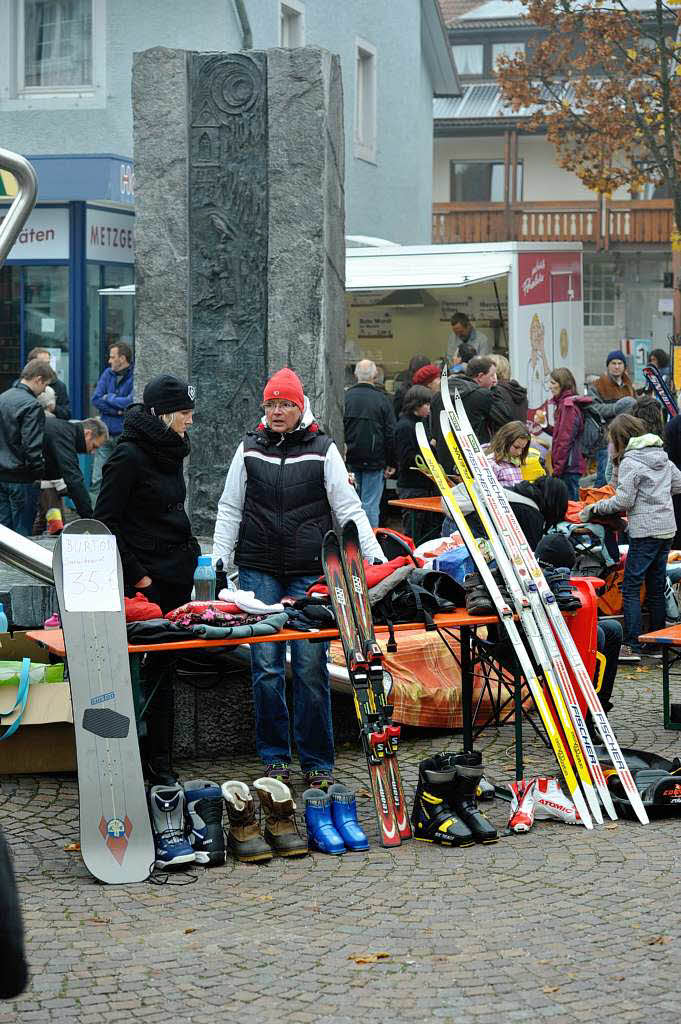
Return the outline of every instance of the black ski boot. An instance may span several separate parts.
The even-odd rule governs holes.
[[[456,775],[456,766],[442,768],[438,760],[440,754],[420,762],[419,777],[412,814],[412,820],[415,839],[450,846],[468,846],[473,844],[474,840],[472,832],[454,813],[449,798]]]
[[[452,769],[456,774],[449,791],[449,801],[450,805],[470,830],[475,841],[481,843],[495,842],[498,838],[498,833],[477,805],[477,790],[483,775],[482,754],[477,751],[468,753],[436,755],[441,759],[443,770]]]

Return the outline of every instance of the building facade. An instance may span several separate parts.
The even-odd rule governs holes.
[[[0,276],[0,388],[14,379],[28,351],[38,343],[49,349],[59,375],[68,383],[75,415],[84,415],[111,341],[134,341],[133,303],[117,296],[99,295],[100,289],[134,282],[134,169],[132,149],[131,69],[133,53],[155,46],[205,51],[312,45],[340,54],[344,89],[346,150],[346,233],[414,243],[429,241],[431,232],[433,96],[457,93],[458,81],[436,0],[343,0],[260,0],[256,2],[197,0],[191,7],[157,0],[136,4],[130,0],[0,0],[0,146],[28,156],[38,171],[40,201]],[[13,181],[0,177],[0,212],[12,199]]]
[[[584,327],[585,373],[602,373],[606,353],[624,342],[633,356],[647,347],[669,347],[668,336],[673,333],[670,232],[673,226],[671,201],[652,189],[636,197],[622,189],[607,201],[586,189],[575,175],[559,166],[545,134],[528,131],[529,110],[511,111],[504,103],[493,73],[497,57],[525,50],[537,30],[523,19],[523,5],[515,0],[495,0],[473,4],[466,0],[440,0],[449,28],[449,38],[463,88],[461,97],[436,99],[433,192],[433,241],[447,243],[466,241],[581,241],[584,246]],[[637,0],[641,10],[651,6],[650,0]]]

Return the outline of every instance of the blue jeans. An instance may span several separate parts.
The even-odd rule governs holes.
[[[575,501],[579,501],[579,482],[581,477],[579,473],[565,473],[557,477],[557,478],[562,480],[566,485],[568,493],[568,500]]]
[[[293,685],[293,735],[303,771],[331,772],[334,764],[334,750],[329,678],[327,666],[328,644],[302,639],[291,643],[291,661]],[[265,765],[278,762],[291,763],[290,727],[285,684],[285,644],[280,643],[259,643],[250,645],[256,730],[256,747],[258,755]],[[256,597],[267,603],[277,603],[283,596],[302,597],[317,576],[304,576],[286,579],[272,576],[255,569],[241,568],[239,572],[239,585],[241,589],[254,592]]]
[[[0,481],[0,524],[26,537],[32,537],[34,519],[37,511],[39,495],[39,487],[31,483]]]
[[[593,486],[598,487],[604,486],[606,482],[606,468],[608,460],[608,447],[606,446],[597,450],[597,464],[595,481]]]
[[[638,638],[642,631],[642,621],[640,599],[640,587],[645,581],[651,632],[664,628],[666,624],[665,590],[667,557],[671,548],[672,539],[638,538],[631,538],[625,566],[622,588],[625,643],[640,651]]]
[[[355,485],[362,505],[372,528],[379,527],[380,504],[385,483],[384,470],[353,470]]]

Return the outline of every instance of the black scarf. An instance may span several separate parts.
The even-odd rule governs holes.
[[[126,413],[121,441],[131,441],[147,452],[162,469],[174,469],[190,454],[190,443],[188,435],[181,436],[167,426],[157,417],[147,413],[142,405],[131,405]]]

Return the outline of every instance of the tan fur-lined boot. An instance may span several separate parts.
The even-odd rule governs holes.
[[[277,855],[284,857],[302,856],[308,854],[308,844],[299,831],[295,816],[296,805],[292,798],[290,790],[282,781],[269,777],[263,777],[256,780],[253,785],[259,798],[266,823],[264,833],[265,839]]]
[[[272,851],[260,832],[260,828],[255,815],[255,803],[247,785],[241,781],[231,780],[221,785],[229,822],[229,830],[227,838],[227,846],[237,860],[244,862],[263,862],[272,858]]]

